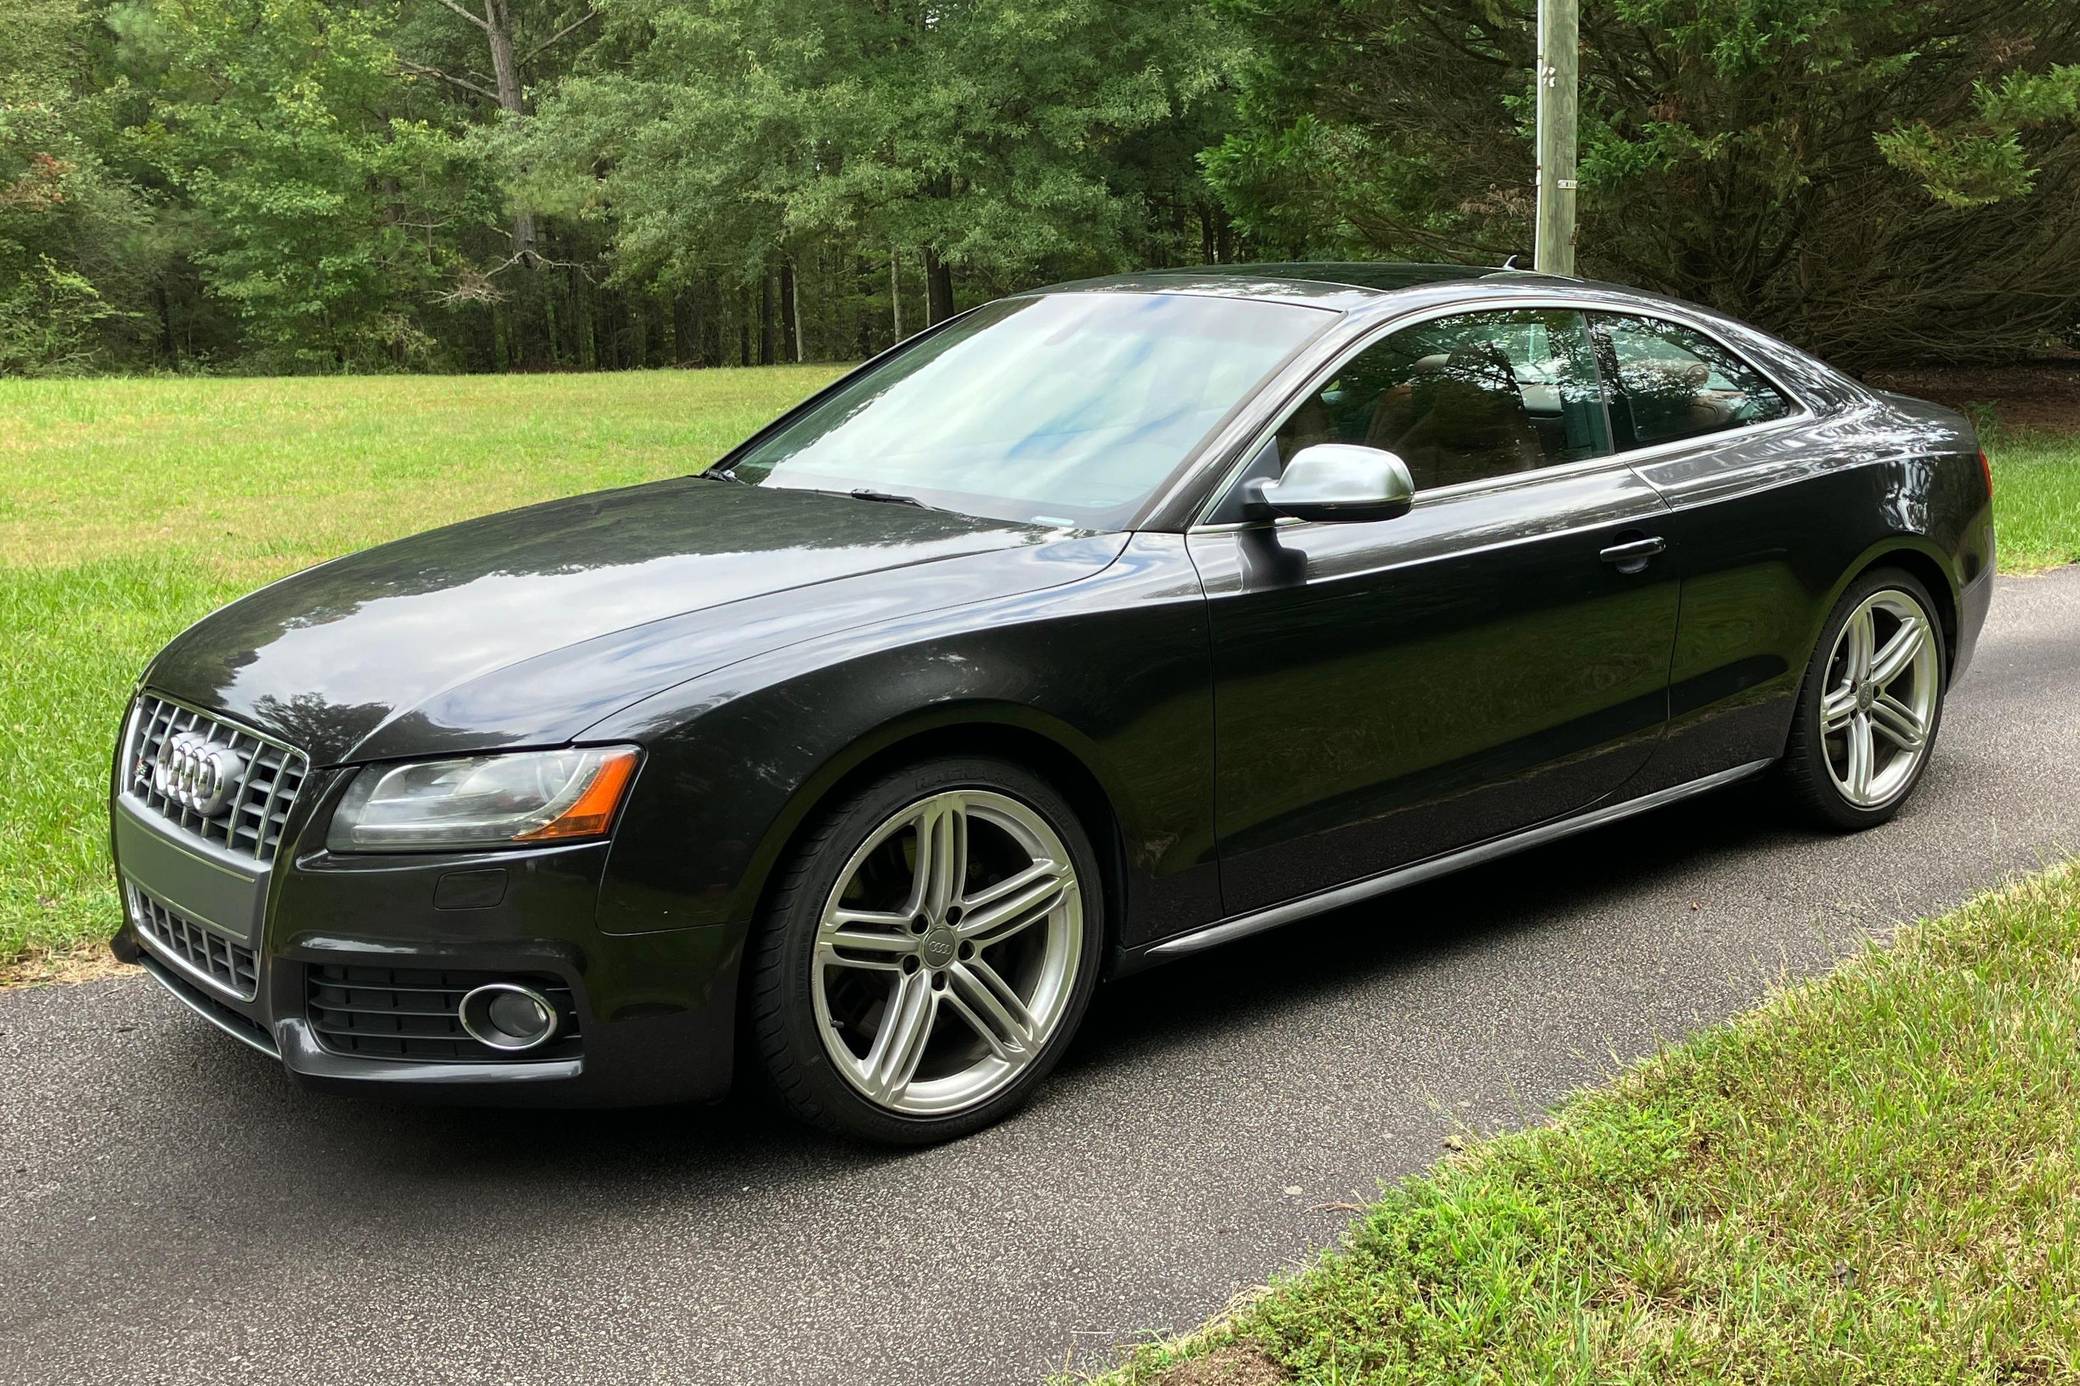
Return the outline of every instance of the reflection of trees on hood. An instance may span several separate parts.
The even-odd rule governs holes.
[[[786,551],[803,547],[869,547],[929,543],[1000,528],[991,522],[942,512],[685,479],[560,500],[467,521],[353,554],[254,593],[237,604],[242,619],[285,631],[335,622],[374,600],[444,591],[487,577],[557,576],[673,558],[772,552],[776,563],[785,562]],[[514,610],[513,620],[540,619],[541,612]],[[1031,530],[1023,538],[1030,543],[1042,534]]]
[[[276,736],[300,748],[334,745],[349,739],[382,720],[391,710],[383,704],[340,704],[329,702],[319,693],[299,693],[286,698],[268,695],[255,699],[255,709]]]
[[[717,598],[718,581],[733,590],[726,600],[891,562],[1044,542],[1052,532],[930,510],[687,478],[562,500],[468,521],[335,560],[257,591],[196,625],[169,646],[157,670],[185,695],[231,707],[241,675],[295,645],[296,633],[339,625],[322,654],[304,654],[295,679],[320,681],[328,667],[339,685],[342,664],[355,664],[369,678],[382,672],[372,664],[411,647],[432,658],[455,648],[525,644],[536,631],[551,645],[693,609]],[[363,691],[339,706],[282,704],[282,714],[339,734],[367,711]],[[291,693],[262,687],[255,709]],[[720,570],[701,565],[706,556],[723,561]]]

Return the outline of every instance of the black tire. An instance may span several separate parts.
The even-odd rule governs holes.
[[[1868,571],[1852,582],[1826,620],[1804,672],[1779,776],[1800,815],[1816,825],[1837,831],[1859,831],[1887,822],[1899,812],[1926,771],[1940,727],[1947,688],[1949,658],[1945,631],[1938,607],[1922,582],[1902,569],[1883,567]],[[1889,589],[1906,593],[1920,605],[1935,644],[1936,692],[1922,754],[1907,779],[1879,804],[1867,807],[1851,801],[1836,782],[1822,730],[1822,704],[1837,641],[1852,614],[1873,594]]]
[[[1082,1020],[1099,974],[1107,923],[1098,860],[1087,832],[1069,803],[1044,779],[1018,764],[993,758],[963,756],[929,760],[897,770],[853,792],[820,813],[787,862],[748,947],[745,1029],[769,1091],[793,1117],[824,1131],[881,1145],[917,1146],[955,1139],[1000,1121],[1024,1104],[1058,1061]],[[872,1102],[839,1071],[826,1051],[816,1011],[813,957],[822,912],[852,856],[882,824],[911,804],[950,790],[980,790],[1010,797],[1042,817],[1067,849],[1075,870],[1084,928],[1066,1004],[1053,1031],[1008,1087],[969,1109],[931,1117],[898,1112]]]

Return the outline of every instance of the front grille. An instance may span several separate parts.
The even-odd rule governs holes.
[[[186,964],[191,971],[210,980],[243,1000],[252,1000],[257,993],[257,960],[255,952],[202,922],[191,919],[131,884],[128,889],[131,916],[138,930],[160,946],[161,950]]]
[[[320,965],[308,970],[308,1018],[313,1030],[326,1049],[354,1056],[433,1062],[524,1062],[575,1058],[579,1051],[578,1020],[571,988],[553,979],[494,973],[356,966]],[[461,1027],[457,1012],[465,993],[492,982],[519,982],[536,990],[559,1012],[557,1035],[542,1047],[517,1054],[479,1044]]]
[[[273,862],[285,824],[308,772],[307,759],[300,753],[229,722],[148,693],[139,698],[133,711],[124,758],[124,793],[140,805],[200,839],[262,864]],[[210,745],[227,747],[245,757],[246,769],[226,806],[207,818],[165,793],[157,784],[153,767],[168,740],[183,733],[196,733]]]

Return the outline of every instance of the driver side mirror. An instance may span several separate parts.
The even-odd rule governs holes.
[[[1414,487],[1407,465],[1393,452],[1358,445],[1326,443],[1303,448],[1293,457],[1278,480],[1259,479],[1246,484],[1249,513],[1259,516],[1286,516],[1315,521],[1372,521],[1397,518],[1412,508]]]

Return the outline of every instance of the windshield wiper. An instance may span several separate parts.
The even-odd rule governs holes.
[[[867,488],[840,489],[823,487],[793,486],[784,484],[773,485],[769,484],[769,488],[879,503],[894,504],[935,511],[943,509],[929,504],[913,496]],[[732,476],[727,479],[746,485],[754,484]]]
[[[856,488],[846,493],[855,500],[906,505],[926,509],[934,509],[913,496],[875,490],[867,488]]]
[[[750,483],[737,476],[730,470],[726,468],[711,468],[690,475],[697,479],[721,481],[739,485],[749,485]]]

